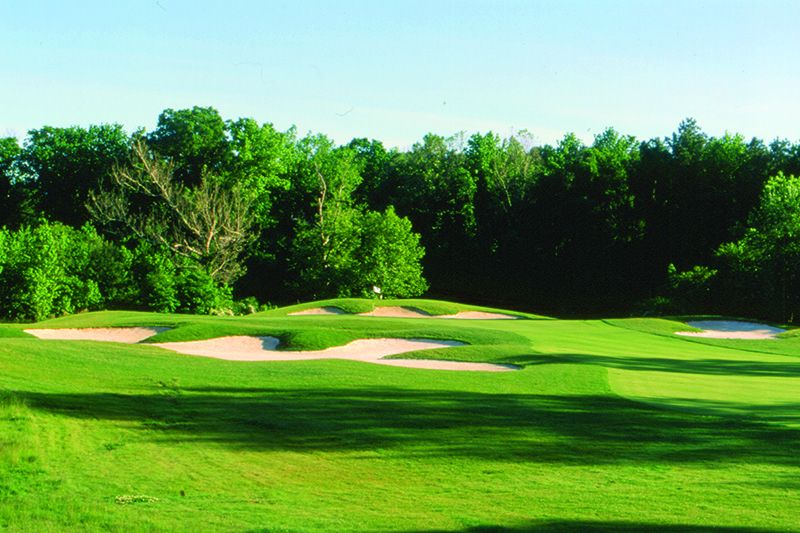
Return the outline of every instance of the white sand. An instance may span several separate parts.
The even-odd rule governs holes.
[[[783,329],[767,326],[763,324],[737,321],[694,321],[686,323],[690,326],[705,330],[701,332],[676,332],[677,335],[706,338],[733,339],[774,339],[776,335],[785,331]]]
[[[87,340],[106,341],[124,343],[137,343],[154,335],[172,329],[164,327],[131,327],[129,328],[92,328],[70,329],[26,329],[25,332],[33,335],[41,339],[76,340]]]
[[[358,316],[396,317],[419,318],[430,318],[434,316],[413,307],[389,306],[382,306],[376,307],[372,311],[364,313],[359,313]]]
[[[473,363],[433,360],[399,359],[383,359],[388,356],[406,352],[465,345],[455,341],[437,341],[425,339],[364,339],[356,340],[346,345],[315,351],[276,351],[279,340],[273,337],[258,337],[234,336],[198,341],[174,343],[155,343],[154,345],[186,354],[240,361],[291,361],[321,359],[341,359],[415,368],[447,370],[498,371],[515,370],[511,366],[482,363]]]
[[[399,359],[383,359],[388,356],[414,351],[465,345],[459,342],[422,339],[360,339],[345,345],[317,351],[276,351],[279,339],[272,337],[231,336],[200,341],[157,343],[151,345],[185,354],[237,361],[290,361],[320,359],[343,359],[414,368],[447,370],[488,371],[510,371],[518,368],[510,365],[433,360]],[[43,339],[76,340],[90,340],[129,343],[138,342],[170,328],[86,328],[82,329],[30,329],[25,331]]]
[[[476,311],[465,311],[452,315],[438,315],[433,317],[436,318],[470,319],[522,319],[522,317],[500,313],[496,313]]]
[[[343,310],[337,307],[333,307],[325,306],[327,307],[312,308],[301,311],[290,313],[287,314],[291,315],[339,315],[348,314]]]
[[[431,315],[413,307],[389,306],[378,306],[372,311],[364,313],[360,313],[355,316],[370,316],[404,318],[434,318],[457,319],[519,319],[522,317],[507,314],[476,311],[466,311],[448,315]],[[322,307],[320,308],[313,308],[288,314],[291,315],[322,315],[326,314],[330,315],[337,314],[335,315],[349,314],[339,308],[335,307]]]

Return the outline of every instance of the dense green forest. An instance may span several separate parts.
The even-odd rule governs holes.
[[[588,145],[569,133],[555,146],[538,146],[524,133],[506,139],[492,133],[459,134],[447,139],[430,133],[408,150],[386,149],[381,142],[361,138],[339,146],[320,133],[300,137],[294,128],[284,132],[251,119],[224,120],[214,108],[164,110],[154,131],[127,134],[120,125],[32,129],[21,146],[13,136],[0,142],[0,317],[29,321],[82,310],[123,308],[208,313],[245,312],[263,305],[340,296],[370,296],[379,288],[385,297],[427,296],[496,305],[559,316],[603,314],[718,313],[791,322],[800,307],[798,271],[800,257],[800,145],[784,140],[764,141],[730,133],[720,138],[708,136],[689,118],[667,137],[642,141],[609,128]]]

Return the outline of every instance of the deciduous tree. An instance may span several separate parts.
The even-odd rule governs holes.
[[[16,138],[12,137],[0,138],[0,228],[5,226],[18,227],[23,221],[24,214],[28,206],[26,191],[23,187],[22,178],[19,167],[19,158],[21,150]]]
[[[352,280],[351,293],[367,297],[371,295],[373,286],[380,287],[382,296],[389,297],[406,298],[420,295],[427,290],[428,285],[423,275],[421,262],[425,253],[419,242],[421,237],[413,231],[411,223],[407,218],[399,218],[390,206],[384,213],[370,211],[363,214],[360,221],[361,233],[360,245],[355,251],[355,270],[357,274]]]
[[[717,253],[727,267],[723,274],[724,292],[720,297],[740,310],[747,307],[759,310],[763,317],[769,315],[787,322],[791,321],[796,313],[800,317],[800,295],[796,289],[800,284],[798,277],[800,270],[800,177],[779,173],[768,181],[764,188],[758,208],[753,211],[739,240],[722,245]]]
[[[96,189],[101,181],[108,176],[116,163],[125,159],[129,150],[129,138],[120,125],[89,126],[88,130],[80,127],[58,128],[47,126],[30,132],[20,156],[21,171],[26,174],[26,186],[30,189],[35,208],[42,216],[51,221],[59,221],[74,227],[79,227],[89,220],[89,214],[84,207],[90,190]]]
[[[202,178],[204,172],[220,174],[228,163],[231,154],[226,136],[225,123],[217,110],[212,107],[200,107],[196,106],[191,109],[174,110],[166,108],[159,116],[156,129],[147,136],[147,142],[151,149],[171,162],[175,179],[181,184],[191,186],[198,184]]]
[[[219,283],[230,284],[242,273],[239,257],[254,237],[249,231],[255,219],[252,209],[253,199],[244,195],[238,185],[227,186],[216,176],[204,170],[194,188],[183,185],[174,178],[174,164],[153,153],[143,141],[136,141],[128,164],[116,166],[107,187],[92,193],[88,206],[94,218],[104,224],[123,228],[137,237],[163,246],[177,258],[182,258],[181,266],[199,267]],[[132,211],[130,197],[136,195],[147,197],[152,203],[145,209]]]

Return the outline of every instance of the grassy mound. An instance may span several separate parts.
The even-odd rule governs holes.
[[[473,311],[493,313],[502,313],[532,319],[545,319],[549,318],[538,315],[500,310],[493,308],[446,302],[436,300],[414,299],[394,299],[390,300],[343,298],[339,299],[325,300],[306,303],[265,311],[260,315],[285,315],[318,308],[330,308],[337,309],[347,314],[358,314],[371,312],[378,307],[406,307],[430,316],[452,315],[462,312]]]
[[[33,337],[30,334],[26,333],[19,327],[10,326],[6,326],[0,325],[0,338],[29,338]]]

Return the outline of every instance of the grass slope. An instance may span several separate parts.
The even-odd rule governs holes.
[[[31,338],[30,334],[26,333],[20,328],[17,327],[0,325],[0,338]]]
[[[262,315],[286,315],[310,309],[326,307],[335,308],[349,314],[368,313],[378,307],[407,307],[432,316],[443,315],[452,315],[460,312],[471,311],[502,313],[532,319],[542,320],[551,318],[533,314],[500,310],[493,308],[433,300],[417,299],[395,299],[389,300],[373,299],[343,298],[304,303],[263,312]]]
[[[524,370],[506,373],[428,371],[337,360],[245,363],[181,355],[151,346],[12,338],[0,339],[0,523],[4,531],[54,531],[445,532],[449,533],[595,531],[766,533],[799,530],[795,509],[800,490],[800,430],[790,415],[797,410],[800,340],[780,340],[765,351],[744,340],[743,349],[671,336],[672,322],[519,320],[501,321],[416,320],[344,316],[289,316],[278,310],[248,317],[221,318],[131,313],[93,313],[44,322],[37,327],[167,325],[176,329],[158,336],[166,340],[187,340],[234,334],[278,334],[293,349],[324,347],[364,336],[456,338],[472,345],[438,350],[435,356],[519,364]],[[741,404],[736,417],[711,415],[726,412],[732,402]],[[673,405],[676,397],[690,405]]]

